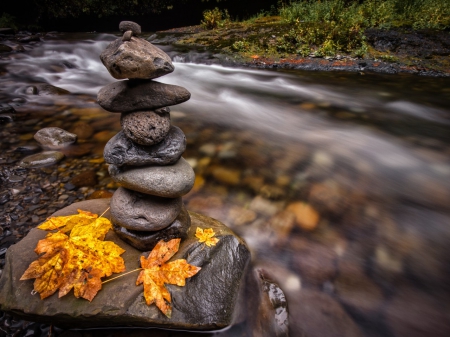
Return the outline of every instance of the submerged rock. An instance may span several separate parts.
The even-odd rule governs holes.
[[[124,41],[120,38],[114,41],[104,50],[100,56],[102,62],[114,78],[119,79],[153,79],[173,72],[174,67],[169,56],[160,49],[156,47],[147,41],[136,37],[131,37],[130,41]]]
[[[193,186],[195,179],[195,174],[191,166],[181,157],[178,162],[172,165],[162,166],[130,167],[124,167],[120,168],[114,165],[109,165],[109,172],[113,180],[117,182],[126,188],[143,193],[168,198],[174,198],[182,196],[188,193]]]
[[[64,158],[64,153],[57,151],[46,151],[32,155],[23,158],[19,165],[26,168],[34,168],[52,165],[57,163]]]
[[[50,149],[58,149],[67,146],[76,142],[77,140],[77,135],[69,132],[57,127],[48,127],[40,130],[34,135],[34,139],[43,146]]]
[[[129,112],[141,110],[152,110],[163,107],[179,104],[189,100],[190,96],[190,92],[186,89],[180,86],[166,84],[154,81],[136,80],[131,81],[121,81],[109,84],[101,89],[98,93],[97,100],[99,105],[106,110],[112,112]]]
[[[118,166],[128,165],[133,166],[156,165],[168,165],[173,164],[179,160],[186,147],[186,138],[183,132],[177,126],[171,126],[169,131],[164,140],[159,143],[152,146],[145,146],[133,143],[122,131],[109,140],[104,149],[104,157],[106,162]]]
[[[172,299],[172,315],[170,319],[160,312],[155,305],[146,306],[143,296],[143,287],[135,285],[137,273],[132,273],[107,283],[103,284],[102,288],[92,302],[75,298],[72,293],[60,298],[55,294],[43,300],[31,294],[33,287],[33,280],[19,281],[20,278],[30,263],[37,258],[34,249],[38,241],[46,236],[47,232],[35,228],[21,241],[8,249],[5,266],[0,281],[0,311],[12,312],[26,320],[47,322],[59,327],[70,327],[75,328],[125,326],[158,327],[172,329],[204,331],[222,329],[233,323],[239,293],[250,257],[246,244],[228,228],[216,220],[194,213],[190,213],[191,225],[186,239],[182,241],[179,250],[172,259],[186,258],[188,263],[202,268],[196,275],[186,280],[186,286],[166,285]],[[55,216],[77,214],[76,208],[99,214],[103,213],[109,206],[109,199],[101,199],[76,203],[52,215]],[[105,239],[114,242],[126,250],[123,256],[127,271],[138,268],[141,252],[122,241],[110,230]],[[198,241],[195,235],[196,227],[213,229],[220,240],[216,246],[208,247]],[[110,213],[103,215],[108,218]]]
[[[113,223],[117,224],[128,229],[139,231],[157,231],[165,228],[173,222],[180,212],[182,207],[182,202],[181,197],[177,198],[164,198],[140,193],[120,187],[114,194],[111,200],[111,213]]]
[[[170,121],[170,113],[161,113],[159,114],[152,111],[135,111],[137,112],[123,113],[121,117],[121,124],[124,134],[135,143],[148,146],[156,144],[162,141],[168,133],[171,126]]]

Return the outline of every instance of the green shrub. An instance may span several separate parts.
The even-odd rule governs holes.
[[[1,17],[0,18],[0,28],[11,28],[15,30],[17,30],[17,27],[15,23],[15,17],[7,13],[3,13]]]
[[[216,7],[212,10],[207,10],[203,12],[203,19],[201,22],[202,26],[203,26],[207,29],[215,29],[215,28],[224,26],[226,23],[230,21],[230,17],[227,10],[226,9],[223,11]]]

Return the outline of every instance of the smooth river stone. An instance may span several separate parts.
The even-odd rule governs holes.
[[[141,34],[141,26],[138,24],[134,22],[130,21],[121,21],[119,25],[119,30],[124,33],[124,32],[128,31],[132,31],[133,35],[135,35],[136,36]]]
[[[51,149],[56,149],[64,147],[72,144],[77,141],[77,135],[57,127],[48,127],[39,130],[34,136],[34,139],[44,147]]]
[[[168,106],[179,104],[189,100],[191,94],[188,90],[180,86],[166,84],[155,81],[137,80],[127,80],[109,84],[102,88],[98,93],[97,100],[99,105],[106,110],[112,112],[129,112],[141,110],[152,110]]]
[[[140,38],[132,36],[130,41],[123,41],[122,38],[117,39],[108,45],[106,49],[101,53],[100,58],[103,63],[113,77],[117,79],[153,79],[173,72],[174,67],[170,58],[166,53],[149,42]]]
[[[169,198],[174,198],[182,196],[186,194],[192,189],[195,179],[195,174],[192,168],[187,161],[180,157],[178,162],[172,165],[164,166],[126,167],[121,168],[114,165],[109,165],[109,172],[113,180],[126,188],[143,193]]]
[[[62,160],[64,157],[64,153],[57,151],[45,151],[40,153],[34,154],[23,158],[19,164],[19,166],[27,168],[35,168],[47,166],[55,164]]]
[[[139,193],[119,186],[111,199],[111,208],[112,222],[128,229],[138,231],[158,231],[167,227],[176,219],[180,212],[182,207],[182,201],[181,197],[177,198],[165,198]]]
[[[244,285],[244,279],[250,259],[250,253],[244,241],[219,221],[189,211],[191,225],[185,239],[181,241],[180,248],[171,260],[186,259],[188,263],[203,268],[194,276],[187,279],[185,286],[165,285],[171,295],[173,308],[171,318],[166,317],[155,305],[147,305],[143,297],[143,285],[135,286],[138,273],[132,273],[103,284],[102,288],[91,302],[83,299],[74,297],[72,292],[59,299],[56,293],[44,300],[38,295],[31,295],[34,280],[19,280],[31,262],[38,257],[34,251],[37,243],[46,236],[48,232],[34,228],[19,242],[9,248],[6,254],[4,269],[0,279],[0,310],[10,313],[29,321],[47,322],[62,328],[125,327],[157,327],[165,329],[192,330],[203,331],[224,329],[234,323],[234,318],[240,318],[238,299]],[[126,251],[121,255],[125,262],[126,270],[131,271],[139,267],[139,261],[142,251],[136,249],[120,239],[114,231],[110,231],[105,237],[105,241],[113,241]],[[51,215],[61,216],[77,214],[77,208],[101,215],[109,206],[109,199],[99,199],[75,203]],[[215,246],[209,247],[195,237],[196,227],[213,229],[219,241]],[[109,211],[103,215],[107,218],[111,217]],[[241,298],[244,305],[249,298]],[[152,330],[151,334],[158,334],[158,330]]]
[[[159,114],[153,111],[135,111],[137,112],[123,113],[121,116],[121,124],[124,134],[131,140],[136,143],[141,145],[150,146],[159,143],[165,138],[169,131],[171,126],[170,121],[170,113],[161,113]]]
[[[121,131],[108,141],[104,149],[104,159],[109,164],[113,164],[119,167],[125,165],[133,166],[156,165],[169,165],[173,164],[179,160],[186,148],[186,138],[182,130],[175,126],[171,126],[170,130],[162,142],[151,146],[144,146],[134,143]]]
[[[183,241],[187,236],[191,223],[189,214],[185,207],[183,206],[180,213],[170,225],[164,229],[152,232],[146,231],[134,231],[118,225],[117,223],[113,222],[113,228],[118,237],[135,248],[144,251],[151,251],[156,244],[161,240],[168,241],[174,238],[181,238]],[[112,200],[111,205],[112,207]]]

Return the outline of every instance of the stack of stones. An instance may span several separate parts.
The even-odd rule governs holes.
[[[185,238],[190,225],[190,217],[183,205],[181,197],[190,191],[194,183],[195,175],[190,165],[181,157],[186,147],[186,139],[184,134],[178,127],[171,125],[169,106],[187,101],[191,94],[183,87],[161,83],[152,80],[172,72],[174,67],[169,56],[161,50],[139,36],[141,32],[140,26],[134,22],[124,21],[119,24],[120,31],[124,33],[122,37],[112,42],[100,56],[102,62],[114,78],[126,80],[110,84],[101,89],[98,94],[98,103],[107,111],[121,113],[121,122],[122,130],[107,143],[104,152],[105,161],[110,164],[109,171],[113,180],[121,184],[111,199],[110,209],[115,231],[120,238],[140,250],[151,250],[159,240],[168,240],[172,238]]]

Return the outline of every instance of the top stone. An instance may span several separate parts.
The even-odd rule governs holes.
[[[133,36],[129,41],[123,41],[122,38],[117,39],[108,45],[108,47],[101,53],[100,58],[102,62],[114,78],[119,79],[153,79],[173,72],[174,67],[169,56],[163,51],[145,40]]]
[[[119,25],[119,30],[123,33],[127,31],[132,31],[133,36],[137,36],[141,34],[141,26],[134,22],[130,21],[121,21]]]

